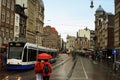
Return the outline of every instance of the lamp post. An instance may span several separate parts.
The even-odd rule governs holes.
[[[39,31],[36,31],[36,39],[37,51],[37,55],[38,53],[38,35]]]
[[[93,8],[94,7],[93,2],[93,0],[91,0],[90,8]]]

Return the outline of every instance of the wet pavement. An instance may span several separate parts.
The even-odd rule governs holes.
[[[7,70],[0,71],[0,80],[37,80],[35,78],[35,74],[32,68],[31,70],[21,71],[5,71]],[[68,55],[64,54],[59,54],[59,56],[55,59],[57,60],[56,63],[52,64],[53,66],[53,71],[58,67],[63,64],[67,62],[65,61],[68,61],[70,57]]]
[[[108,66],[98,62],[91,61],[91,60],[87,58],[79,57],[72,72],[71,73],[72,76],[68,79],[71,80],[120,80],[119,76],[112,71],[111,68],[108,67]]]
[[[53,72],[51,73],[50,80],[120,80],[120,74],[117,74],[109,68],[109,66],[101,62],[95,62],[91,60],[88,58],[83,57],[79,56],[74,60],[73,59],[71,55],[69,56],[66,54],[61,54],[55,59],[57,59],[56,63],[53,64]],[[35,78],[35,74],[33,70],[32,68],[32,70],[22,71],[6,71],[0,72],[0,80],[36,80]]]
[[[71,70],[74,63],[74,61],[72,61],[72,59],[69,55],[68,58],[60,65],[55,69],[53,71],[51,75],[50,80],[64,80],[68,79],[68,75]]]

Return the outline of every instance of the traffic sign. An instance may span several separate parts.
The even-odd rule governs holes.
[[[117,50],[115,49],[113,49],[112,52],[112,54],[117,54]]]

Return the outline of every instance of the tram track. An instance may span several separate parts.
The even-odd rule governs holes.
[[[57,64],[53,65],[53,69],[54,71],[57,67],[58,68],[69,60],[70,60],[70,57],[64,60],[60,61],[60,64],[58,61]]]
[[[70,80],[71,77],[75,67],[76,63],[78,59],[78,56],[74,61],[73,65],[67,76],[67,79],[65,80]]]

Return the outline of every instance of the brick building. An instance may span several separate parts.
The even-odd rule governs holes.
[[[60,40],[60,34],[59,36],[57,30],[53,27],[49,26],[45,26],[43,30],[44,35],[42,43],[44,43],[42,45],[46,47],[58,49],[60,49],[60,42],[61,38]]]

